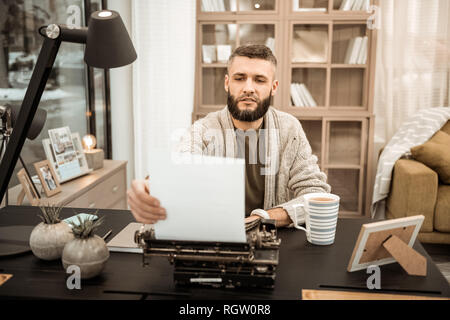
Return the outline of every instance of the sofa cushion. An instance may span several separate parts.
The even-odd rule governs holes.
[[[434,229],[440,232],[450,232],[450,185],[445,185],[441,184],[438,188],[438,193],[437,197],[435,213],[434,218]]]
[[[436,205],[438,186],[438,177],[437,173],[420,162],[408,159],[399,159],[394,166],[391,188],[386,204],[386,218],[391,219],[400,218],[410,216],[421,215],[425,216],[420,232],[434,232],[434,214]]]
[[[411,153],[413,158],[418,161],[421,162],[432,169],[437,172],[441,181],[446,184],[450,184],[450,135],[442,131],[438,131],[431,139],[422,145],[411,148]]]

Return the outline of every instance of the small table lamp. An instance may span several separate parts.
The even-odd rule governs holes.
[[[89,169],[97,170],[103,167],[104,153],[105,152],[101,149],[95,149],[96,144],[96,140],[95,136],[88,134],[83,137],[82,140],[83,147]]]

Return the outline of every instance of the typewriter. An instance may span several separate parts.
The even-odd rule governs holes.
[[[246,225],[246,231],[247,243],[206,242],[163,240],[156,240],[153,229],[136,231],[135,240],[139,247],[143,249],[143,266],[149,266],[150,257],[157,256],[167,257],[170,263],[174,265],[174,281],[176,285],[201,285],[214,287],[235,288],[239,287],[274,288],[275,279],[279,256],[279,248],[281,241],[277,236],[275,220],[268,220],[258,219]]]

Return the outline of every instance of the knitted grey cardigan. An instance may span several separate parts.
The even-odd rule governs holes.
[[[311,148],[300,123],[296,118],[289,114],[270,107],[264,118],[265,127],[264,134],[265,151],[266,155],[265,166],[260,173],[265,176],[264,210],[281,207],[287,211],[293,222],[295,214],[299,224],[305,222],[303,207],[295,206],[303,201],[302,195],[314,192],[330,192],[331,188],[326,182],[326,175],[318,168],[316,155],[312,155]],[[227,107],[222,110],[210,113],[205,117],[195,122],[190,129],[182,138],[176,149],[177,152],[186,152],[211,156],[228,157],[234,158],[237,153],[236,137],[231,117]]]

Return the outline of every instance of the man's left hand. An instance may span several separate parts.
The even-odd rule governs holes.
[[[292,223],[292,221],[289,216],[287,212],[282,208],[274,208],[266,211],[269,213],[270,217],[276,221],[276,226],[278,227],[282,227],[287,226]],[[255,220],[261,218],[257,215],[253,215],[246,218],[245,219],[245,223],[248,223]]]

